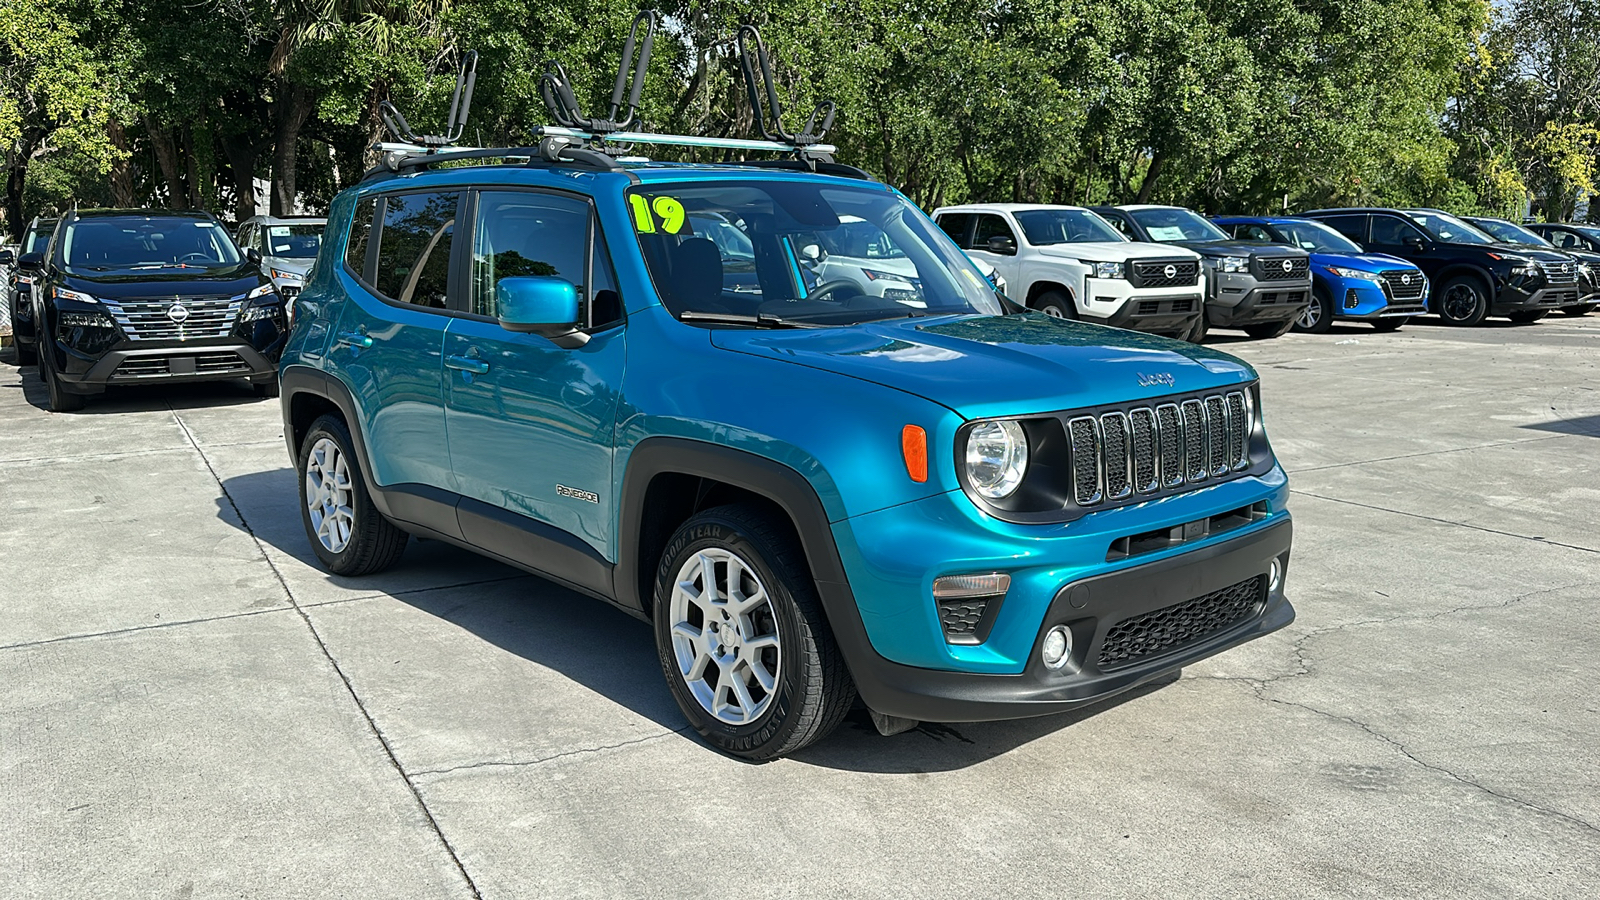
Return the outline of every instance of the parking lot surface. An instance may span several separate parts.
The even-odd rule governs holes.
[[[1600,400],[1600,316],[1460,330],[1419,322],[1394,335],[1343,325],[1328,335],[1216,343],[1260,368],[1269,433],[1291,479],[1297,536],[1288,589],[1300,617],[1289,629],[1184,670],[1182,677],[1078,714],[1006,723],[930,725],[886,739],[858,712],[830,739],[790,759],[758,766],[723,758],[688,734],[660,673],[648,627],[602,604],[439,543],[413,542],[399,568],[365,580],[330,577],[315,565],[302,529],[276,401],[255,401],[243,386],[213,385],[114,394],[80,414],[49,415],[36,370],[0,366],[0,865],[7,897],[580,897],[703,896],[1466,897],[1596,897],[1600,888]]]

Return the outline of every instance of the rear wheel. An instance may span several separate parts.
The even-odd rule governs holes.
[[[1455,276],[1441,286],[1435,310],[1446,324],[1461,326],[1473,326],[1481,323],[1488,314],[1489,298],[1485,284],[1477,276]]]
[[[1522,324],[1530,324],[1545,318],[1548,311],[1520,311],[1511,313],[1508,317],[1513,323]]]
[[[1250,337],[1258,339],[1270,339],[1277,338],[1289,332],[1295,323],[1295,319],[1276,322],[1263,322],[1247,324],[1242,328]]]
[[[337,575],[357,576],[375,573],[393,566],[402,556],[409,535],[390,522],[374,505],[353,452],[353,442],[343,421],[335,416],[322,416],[313,423],[302,443],[299,463],[302,501],[301,506],[303,524],[315,554],[326,568]]]
[[[1560,311],[1565,315],[1577,317],[1585,315],[1592,311],[1596,308],[1597,304],[1591,303],[1585,303],[1572,306],[1562,307]]]
[[[24,344],[18,341],[15,344],[15,357],[16,365],[20,367],[37,365],[38,361],[37,344]]]
[[[1381,333],[1393,332],[1398,330],[1410,321],[1410,317],[1395,317],[1391,318],[1383,318],[1374,320],[1372,324],[1375,330]]]
[[[53,412],[71,412],[83,409],[87,400],[83,395],[69,392],[65,387],[55,370],[52,360],[52,354],[47,351],[40,355],[39,370],[41,378],[47,387],[49,408]]]
[[[1311,299],[1307,306],[1293,322],[1294,331],[1319,334],[1328,332],[1331,328],[1334,313],[1332,300],[1325,290],[1319,287],[1313,290]]]
[[[1048,316],[1072,320],[1077,320],[1079,316],[1075,304],[1070,296],[1058,291],[1049,291],[1040,295],[1034,303],[1034,307]]]
[[[824,737],[836,727],[850,708],[856,692],[823,612],[802,553],[787,527],[754,508],[728,505],[700,512],[679,527],[666,547],[656,577],[654,621],[659,660],[676,702],[694,729],[719,750],[741,758],[763,761],[790,754]]]

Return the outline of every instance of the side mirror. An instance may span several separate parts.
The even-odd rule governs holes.
[[[813,243],[803,246],[800,250],[800,256],[805,259],[814,263],[819,262],[827,255],[818,244]]]
[[[16,255],[13,249],[10,248],[0,249],[0,266],[14,266],[16,261]]]
[[[1000,255],[1016,255],[1017,247],[1013,238],[1002,236],[994,236],[988,239],[986,248],[988,252]]]
[[[579,304],[576,287],[565,279],[553,276],[517,276],[500,279],[495,287],[500,326],[508,331],[541,335],[569,350],[587,342],[587,335],[578,332]]]
[[[24,254],[16,259],[16,267],[21,270],[40,271],[44,268],[44,255],[41,251]]]
[[[244,254],[245,258],[251,263],[259,266],[263,260],[261,252],[253,247],[245,249]]]
[[[1404,239],[1403,243],[1416,251],[1420,252],[1426,249],[1426,243],[1422,238],[1414,236],[1410,236]]]

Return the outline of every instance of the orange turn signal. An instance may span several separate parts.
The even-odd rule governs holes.
[[[902,452],[908,474],[913,481],[924,484],[928,478],[928,457],[926,432],[922,427],[914,425],[905,425],[902,431]]]

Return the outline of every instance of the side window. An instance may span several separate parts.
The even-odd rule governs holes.
[[[1015,236],[1007,222],[1000,216],[992,214],[983,214],[978,216],[977,226],[973,239],[973,247],[980,249],[987,249],[989,240],[993,237],[1004,237],[1016,241]]]
[[[1392,216],[1375,215],[1372,220],[1371,233],[1371,243],[1384,246],[1400,246],[1408,239],[1422,238],[1422,233],[1412,225]]]
[[[448,284],[453,235],[460,195],[456,193],[406,193],[386,196],[373,285],[379,293],[390,300],[436,309],[448,308]]]
[[[1339,215],[1322,218],[1320,221],[1356,242],[1363,243],[1368,240],[1365,227],[1366,215]]]
[[[496,292],[499,282],[504,278],[531,276],[559,277],[576,286],[581,301],[587,300],[585,291],[591,208],[586,202],[565,196],[531,192],[482,192],[479,197],[472,261],[473,298],[471,312],[492,317],[498,314]],[[614,279],[607,273],[610,292],[615,295]]]
[[[936,224],[962,249],[971,249],[972,245],[967,238],[970,231],[970,227],[975,216],[970,213],[948,213],[939,216],[936,220]]]
[[[1139,241],[1140,239],[1126,220],[1120,215],[1108,212],[1101,215],[1107,222],[1126,237],[1134,241]]]
[[[371,283],[372,273],[366,270],[369,243],[376,209],[376,199],[370,197],[359,201],[354,214],[346,249],[345,260],[348,267],[366,282]]]
[[[240,227],[236,240],[238,246],[242,249],[246,249],[252,246],[251,241],[254,228],[254,224],[247,224]]]
[[[1249,240],[1269,242],[1275,242],[1274,237],[1265,229],[1259,225],[1255,224],[1245,224],[1239,232],[1236,232],[1236,236]]]

